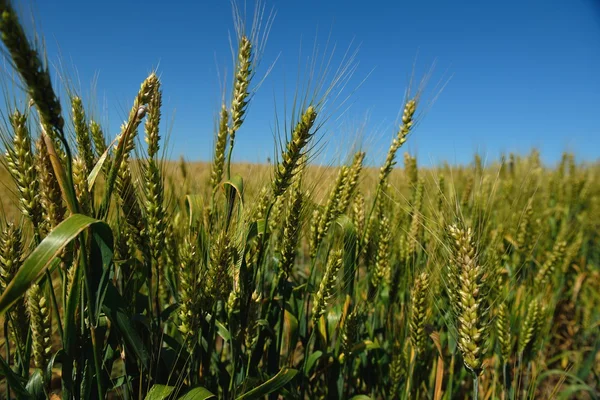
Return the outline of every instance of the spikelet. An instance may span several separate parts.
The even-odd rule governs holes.
[[[349,205],[358,183],[359,177],[363,167],[363,163],[366,152],[357,152],[354,156],[352,165],[349,168],[342,184],[342,188],[338,202],[338,209],[337,211],[338,215],[345,213]]]
[[[106,139],[101,127],[96,121],[92,120],[89,125],[90,134],[94,143],[95,152],[97,158],[101,157],[107,149]]]
[[[39,186],[32,149],[31,136],[27,124],[27,117],[16,110],[10,117],[10,122],[14,132],[12,149],[8,148],[6,153],[6,157],[8,169],[15,182],[20,195],[19,202],[21,211],[31,220],[34,227],[37,230],[42,221],[43,215],[39,197]]]
[[[280,222],[283,212],[284,206],[287,201],[287,196],[281,196],[276,198],[274,202],[271,207],[268,223],[268,227],[271,232],[275,232],[279,231],[281,226]]]
[[[252,75],[252,45],[247,36],[243,35],[240,39],[239,45],[233,96],[231,107],[231,115],[232,123],[229,134],[230,138],[230,143],[233,144],[235,138],[235,134],[242,124],[244,119],[244,115],[247,107],[248,89]]]
[[[0,1],[0,33],[3,41],[10,54],[16,68],[20,74],[27,87],[27,91],[37,108],[43,124],[55,128],[63,136],[64,120],[61,115],[61,107],[60,102],[52,87],[49,70],[43,65],[41,56],[37,50],[32,47],[19,21],[16,13],[8,1]],[[51,138],[55,140],[54,129],[45,129]]]
[[[410,258],[416,255],[421,246],[421,242],[423,229],[423,219],[421,211],[422,207],[424,188],[424,183],[423,179],[419,179],[415,189],[411,211],[411,220],[407,239],[408,241],[408,255],[407,263]]]
[[[250,213],[251,219],[255,221],[266,217],[266,213],[271,199],[269,189],[268,187],[262,187],[257,196],[258,200],[253,206],[252,212]]]
[[[71,291],[75,282],[76,278],[76,267],[75,263],[79,262],[79,258],[78,257],[74,257],[75,262],[68,268],[67,273],[67,285],[66,283],[67,288],[66,292],[71,294]]]
[[[158,152],[160,139],[159,130],[161,116],[162,94],[160,87],[160,81],[157,80],[154,85],[148,101],[147,116],[145,126],[145,140],[148,146],[147,152],[149,158],[155,158]]]
[[[457,269],[458,286],[449,286],[449,292],[457,291],[451,297],[452,304],[457,314],[458,346],[462,353],[465,366],[476,376],[480,374],[482,370],[483,347],[486,337],[486,320],[483,305],[484,299],[480,290],[484,282],[484,271],[478,263],[472,236],[471,228],[463,229],[453,225],[449,227],[449,232],[453,242],[454,250],[452,265],[455,264]]]
[[[285,151],[281,154],[281,160],[275,170],[275,176],[272,185],[273,196],[276,198],[280,196],[286,191],[290,184],[294,175],[297,171],[298,164],[305,153],[305,148],[313,135],[311,131],[315,122],[317,115],[316,110],[310,105],[303,114],[294,129],[290,141],[287,143]]]
[[[538,271],[535,278],[535,284],[538,291],[545,288],[552,276],[557,266],[562,264],[565,252],[566,244],[564,240],[559,239],[555,243],[551,252],[549,252],[545,261],[541,268]]]
[[[121,132],[120,136],[124,135],[126,129],[130,124],[132,130],[130,133],[124,146],[124,163],[121,164],[120,168],[127,168],[127,162],[130,152],[133,150],[138,127],[146,113],[146,106],[148,105],[160,83],[158,78],[155,73],[151,73],[142,83],[139,91],[134,100],[134,102],[129,114],[128,121],[121,126]]]
[[[341,354],[348,354],[351,350],[353,345],[358,342],[360,331],[361,325],[363,321],[363,314],[359,307],[355,307],[348,315],[345,319],[342,326],[341,343],[340,350]]]
[[[63,220],[66,210],[62,197],[60,186],[55,175],[47,149],[41,137],[36,143],[37,156],[36,159],[36,165],[40,190],[40,202],[42,206],[46,232],[51,230]]]
[[[412,157],[408,152],[404,152],[404,159],[405,173],[408,178],[409,185],[412,189],[415,187],[418,181],[418,173],[417,162],[416,157]]]
[[[396,137],[393,140],[384,163],[380,170],[378,182],[378,190],[383,190],[386,184],[388,176],[390,174],[395,163],[396,154],[398,150],[406,141],[414,122],[413,118],[416,110],[417,103],[415,99],[410,99],[405,105],[402,118],[402,123]]]
[[[218,236],[216,241],[212,244],[210,254],[210,262],[205,284],[205,288],[214,302],[219,301],[226,301],[232,288],[231,272],[234,264],[234,256],[235,250],[229,241],[224,231]]]
[[[35,367],[45,371],[51,354],[51,325],[49,304],[44,294],[42,289],[38,284],[34,284],[29,290],[27,294],[28,310],[31,323],[31,327],[33,354],[34,363]]]
[[[429,279],[427,272],[421,272],[415,279],[411,296],[412,300],[411,307],[410,330],[410,339],[413,346],[414,350],[417,355],[423,352],[428,338],[425,328],[428,314],[428,301]]]
[[[73,122],[79,158],[83,161],[86,175],[90,173],[94,166],[94,157],[91,138],[81,98],[74,96],[71,100]]]
[[[213,195],[217,192],[219,183],[221,182],[224,169],[228,130],[228,113],[224,104],[223,104],[220,115],[219,126],[216,139],[214,155],[210,181]]]
[[[8,285],[12,280],[22,264],[23,246],[21,229],[10,222],[0,235],[0,295],[3,293]],[[15,304],[9,311],[9,315],[12,323],[13,331],[12,329],[13,338],[20,345],[24,346],[27,337],[28,323],[25,304],[21,298]]]
[[[129,162],[129,154],[133,150],[138,127],[146,113],[148,104],[159,90],[160,83],[156,74],[151,73],[142,83],[129,114],[128,121],[121,126],[121,132],[119,136],[119,144],[125,139],[123,158],[117,170],[117,177],[115,183],[115,188],[120,199],[121,207],[129,225],[136,228],[134,231],[134,238],[137,243],[141,243],[143,233],[145,228],[140,205],[134,190]],[[155,164],[152,168],[147,168],[147,175],[155,175],[158,169]],[[154,119],[153,124],[156,124],[157,130],[160,117]],[[125,137],[128,127],[131,132]],[[155,108],[155,114],[161,112]],[[154,140],[159,138],[153,137]]]
[[[364,232],[365,224],[365,203],[364,196],[360,192],[356,195],[352,205],[352,210],[351,217],[357,233],[357,237],[360,238]]]
[[[371,275],[371,284],[374,289],[376,289],[380,286],[382,282],[387,281],[390,274],[390,248],[389,244],[391,239],[390,224],[388,217],[383,216],[380,221],[378,245],[375,262],[375,267]]]
[[[6,228],[2,232],[0,239],[0,293],[3,293],[21,265],[21,258],[23,249],[21,229],[12,223],[8,223]]]
[[[521,358],[525,355],[526,350],[530,349],[534,344],[539,333],[540,327],[539,321],[542,314],[542,308],[539,300],[537,297],[528,303],[527,311],[521,329],[518,340],[518,352]]]
[[[73,179],[75,190],[76,196],[81,209],[80,211],[85,215],[91,215],[91,198],[88,183],[86,169],[84,162],[80,157],[76,157],[73,161],[72,167],[73,171]]]
[[[408,371],[408,361],[409,357],[406,353],[408,347],[404,345],[404,349],[399,341],[395,341],[393,345],[392,358],[390,365],[390,392],[389,399],[399,399],[399,390],[401,381],[406,379]]]
[[[154,260],[158,260],[163,249],[165,238],[165,212],[163,203],[164,187],[160,170],[156,163],[150,159],[146,167],[144,184],[146,200],[145,205],[147,225],[145,228],[144,236],[148,238],[149,243],[150,255]]]
[[[179,323],[178,328],[184,338],[187,338],[186,343],[189,353],[193,352],[196,343],[195,338],[199,328],[199,295],[197,285],[197,257],[196,259],[197,250],[191,239],[186,237],[181,246],[181,252],[179,273],[180,293],[180,305],[178,313],[179,319]]]
[[[319,214],[318,222],[314,221],[312,222],[317,224],[312,237],[311,248],[311,257],[315,257],[319,246],[327,234],[331,223],[336,219],[339,214],[338,203],[343,189],[343,185],[348,173],[348,167],[342,166],[339,171],[336,179],[331,190],[326,204],[323,210]]]
[[[145,175],[144,185],[145,193],[146,228],[145,235],[148,239],[151,259],[158,260],[164,247],[165,239],[165,230],[166,228],[164,202],[164,182],[156,157],[159,147],[159,131],[161,99],[160,84],[157,82],[153,87],[153,92],[149,101],[148,114],[145,126],[146,136],[146,141],[148,145],[148,161],[144,171]]]
[[[258,338],[258,323],[260,315],[260,308],[262,301],[262,296],[259,292],[255,290],[251,295],[250,304],[248,310],[248,323],[245,330],[244,335],[244,344],[246,348],[249,352],[253,349],[257,342]]]
[[[363,259],[368,263],[371,262],[375,255],[378,248],[378,238],[380,225],[378,222],[382,219],[384,214],[383,210],[384,210],[383,201],[377,202],[375,210],[371,214],[366,224],[362,252]]]
[[[568,247],[565,252],[564,260],[562,264],[561,270],[563,274],[566,274],[571,266],[571,263],[575,261],[583,243],[583,234],[584,233],[580,232]]]
[[[499,352],[503,363],[509,363],[512,347],[508,308],[506,302],[502,301],[497,308],[495,325]]]
[[[325,312],[329,301],[334,293],[335,286],[337,282],[337,276],[342,264],[342,250],[337,250],[331,254],[324,274],[320,284],[319,289],[315,295],[313,301],[312,315],[313,323],[316,323]]]
[[[319,234],[319,224],[322,217],[322,209],[317,207],[312,211],[312,215],[310,221],[311,222],[310,227],[310,243],[309,241],[310,249],[310,254],[313,258],[315,254],[316,256],[317,250],[315,247],[315,243]]]
[[[281,251],[280,273],[285,280],[291,274],[296,255],[296,250],[299,240],[299,236],[301,225],[300,219],[301,215],[303,198],[299,184],[293,184],[291,194],[288,204],[288,212],[284,224]]]
[[[518,248],[520,252],[525,259],[529,259],[531,256],[531,252],[535,239],[533,236],[532,222],[533,210],[533,202],[530,198],[527,205],[519,225],[518,232],[516,237],[517,243]]]

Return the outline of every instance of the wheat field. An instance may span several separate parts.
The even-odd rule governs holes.
[[[21,82],[23,102],[8,100],[0,129],[2,141],[0,240],[0,396],[9,399],[357,399],[596,399],[600,397],[600,164],[580,162],[567,152],[556,166],[544,165],[537,149],[526,155],[504,154],[498,161],[486,163],[475,153],[470,164],[423,167],[402,146],[415,134],[423,100],[420,90],[409,91],[386,157],[370,165],[361,147],[338,165],[316,166],[313,155],[327,111],[323,106],[350,69],[343,68],[313,96],[300,96],[282,134],[281,151],[271,164],[241,164],[230,161],[255,88],[254,67],[260,47],[259,33],[238,29],[231,90],[219,108],[212,161],[201,163],[163,159],[162,93],[169,91],[154,72],[144,79],[116,138],[107,133],[73,90],[60,97],[41,50],[24,29],[10,1],[0,0],[0,32],[6,56]]]

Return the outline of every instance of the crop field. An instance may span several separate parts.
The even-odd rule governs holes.
[[[0,131],[2,146],[0,236],[0,398],[15,399],[436,399],[596,399],[600,397],[600,164],[581,162],[568,152],[557,165],[545,165],[537,149],[525,154],[508,153],[489,163],[476,153],[469,164],[424,167],[402,146],[417,134],[423,101],[420,89],[408,92],[385,158],[366,164],[367,154],[359,145],[342,163],[319,166],[313,162],[327,110],[323,106],[350,69],[341,67],[330,83],[313,96],[298,96],[271,164],[232,163],[238,131],[241,135],[255,85],[254,68],[260,35],[238,29],[230,93],[219,107],[211,162],[166,161],[161,155],[165,145],[162,96],[170,90],[153,71],[131,95],[130,111],[118,135],[108,134],[74,90],[60,96],[37,41],[30,39],[10,1],[0,0],[0,30],[4,54],[20,83],[15,100],[6,97]]]

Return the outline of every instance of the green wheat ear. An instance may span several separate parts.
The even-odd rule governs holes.
[[[281,247],[281,253],[280,272],[284,281],[291,275],[295,260],[297,247],[300,237],[299,238],[301,223],[301,214],[303,202],[303,195],[301,189],[299,180],[292,186],[290,198],[287,205],[288,211],[284,224],[283,231],[283,237]]]
[[[414,115],[416,111],[417,102],[414,98],[406,102],[403,113],[402,119],[402,123],[396,137],[392,141],[384,164],[380,170],[378,182],[378,188],[383,188],[395,164],[395,159],[398,149],[405,143],[414,123]]]
[[[19,201],[21,210],[32,222],[35,230],[38,231],[42,222],[43,216],[43,210],[40,201],[38,175],[36,170],[31,135],[27,125],[27,115],[23,114],[18,111],[14,111],[10,118],[10,123],[14,131],[13,142],[13,147],[8,147],[6,153],[6,160],[8,169],[16,184],[20,195]]]
[[[325,313],[327,305],[334,293],[335,286],[337,282],[337,276],[342,264],[342,251],[337,249],[330,257],[318,291],[315,295],[313,301],[312,315],[313,323],[317,322],[321,316]]]
[[[299,162],[304,155],[306,146],[313,135],[312,129],[316,119],[317,113],[314,107],[309,106],[303,114],[292,132],[291,138],[281,156],[281,160],[276,169],[274,179],[272,185],[273,196],[276,198],[282,195],[288,188],[296,171]]]
[[[342,189],[338,203],[338,208],[337,212],[341,214],[345,213],[356,190],[361,172],[363,168],[363,164],[366,153],[359,150],[354,156],[353,161],[348,171],[345,176],[344,181],[342,184]]]
[[[387,281],[390,275],[390,243],[391,239],[390,222],[388,216],[383,216],[380,221],[378,244],[374,268],[371,274],[371,284],[374,289],[378,288],[383,282]]]
[[[22,265],[23,251],[23,243],[22,232],[20,228],[9,222],[6,227],[0,234],[0,295],[4,292],[9,283],[11,282]],[[21,299],[11,309],[8,314],[12,329],[11,332],[11,338],[17,346],[24,347],[26,343],[29,325],[25,302]]]
[[[51,354],[52,338],[49,303],[46,298],[41,287],[35,283],[29,290],[27,296],[28,311],[31,323],[31,327],[33,354],[34,363],[35,367],[45,371]]]
[[[35,163],[39,179],[40,195],[40,202],[42,206],[44,223],[44,231],[48,232],[58,225],[63,219],[66,213],[66,208],[64,204],[59,183],[53,169],[49,154],[46,146],[41,137],[35,144],[37,152]]]
[[[97,158],[101,157],[107,149],[106,138],[102,129],[100,125],[96,121],[92,120],[89,125],[89,131],[94,143],[94,146]]]
[[[496,315],[496,331],[499,348],[499,352],[503,363],[509,363],[512,349],[511,335],[509,320],[509,312],[507,307],[506,302],[502,302],[498,307]]]
[[[453,242],[453,263],[456,267],[458,286],[448,289],[456,292],[451,298],[453,306],[457,314],[458,346],[462,353],[465,366],[476,376],[482,372],[482,366],[484,349],[483,347],[486,341],[487,331],[484,303],[485,298],[481,289],[485,278],[483,269],[479,264],[473,240],[471,229],[462,229],[452,224],[448,229]]]
[[[425,345],[427,341],[427,333],[425,329],[428,313],[428,301],[429,279],[427,272],[423,272],[415,278],[414,286],[412,292],[411,318],[410,321],[410,339],[416,354],[422,353],[425,348]]]
[[[339,211],[339,201],[343,191],[344,183],[347,179],[349,168],[343,165],[338,172],[337,177],[330,192],[327,202],[323,210],[319,212],[318,217],[313,222],[314,226],[312,229],[313,233],[311,247],[311,257],[315,257],[319,246],[325,237],[332,222],[337,218]]]
[[[81,98],[74,96],[71,100],[73,122],[79,158],[82,159],[86,174],[88,174],[93,170],[94,164],[94,157],[91,136]]]
[[[234,90],[230,114],[231,114],[232,124],[229,133],[231,146],[234,144],[235,134],[242,124],[247,105],[248,89],[252,73],[251,67],[252,65],[252,45],[247,36],[243,35],[240,40],[239,46],[236,75],[235,77]]]
[[[227,141],[228,131],[228,111],[223,103],[219,119],[219,125],[216,140],[210,182],[212,190],[213,196],[217,193],[219,183],[221,182],[224,171]]]
[[[54,139],[54,128],[62,135],[64,126],[64,121],[61,114],[61,107],[60,102],[52,87],[49,71],[42,63],[40,54],[31,45],[20,23],[16,13],[9,1],[4,0],[0,2],[0,33],[3,41],[10,54],[16,68],[26,85],[28,93],[37,108],[43,123],[53,128],[46,131]]]

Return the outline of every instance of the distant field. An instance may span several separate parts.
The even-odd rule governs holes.
[[[468,165],[423,168],[415,156],[401,148],[413,135],[423,104],[420,90],[407,94],[385,158],[366,165],[366,152],[358,151],[338,166],[320,167],[308,163],[327,113],[325,105],[354,67],[340,67],[329,88],[321,88],[319,76],[314,94],[296,102],[274,165],[237,164],[230,162],[254,87],[253,74],[260,35],[236,19],[234,72],[228,85],[233,91],[220,108],[212,160],[204,164],[161,161],[163,85],[154,71],[141,84],[114,147],[79,95],[72,90],[59,101],[40,47],[28,38],[11,3],[0,0],[0,36],[29,103],[22,108],[7,95],[7,115],[0,131],[4,154],[0,171],[0,397],[24,399],[320,399],[599,399],[600,388],[600,163],[583,164],[566,152],[555,167],[544,166],[536,149],[526,155],[504,154],[498,162],[485,166],[477,153]],[[147,146],[135,148],[142,138]]]

